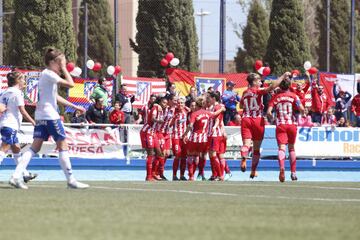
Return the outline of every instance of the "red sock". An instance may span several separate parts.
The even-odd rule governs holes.
[[[259,161],[260,157],[260,153],[259,150],[254,150],[252,158],[252,165],[251,169],[252,171],[256,171]]]
[[[221,176],[220,171],[220,163],[217,157],[215,155],[214,157],[210,157],[210,161],[214,162],[213,163],[214,172],[213,175],[215,177]]]
[[[161,157],[159,160],[159,175],[162,176],[164,175],[164,171],[166,160],[166,158],[165,157]]]
[[[199,158],[199,174],[203,175],[204,177],[204,170],[206,162],[206,159],[204,157],[200,157],[202,158]]]
[[[181,158],[180,163],[180,176],[184,176],[185,175],[186,165],[186,158]]]
[[[226,164],[226,160],[223,158],[221,158],[220,161],[220,170],[221,176],[219,177],[223,177],[224,176],[224,172]]]
[[[194,165],[193,156],[188,156],[187,158],[188,170],[189,180],[192,179],[193,179],[193,178],[194,174],[193,176],[194,170],[193,172]]]
[[[231,172],[227,162],[224,158],[225,164],[225,169],[224,167],[225,173],[229,174]]]
[[[278,151],[278,160],[280,168],[281,169],[285,169],[285,161],[286,155],[284,150],[280,149]]]
[[[153,161],[152,168],[152,172],[153,176],[159,175],[158,174],[160,160],[158,156],[155,156]]]
[[[248,155],[249,151],[249,147],[245,145],[244,144],[241,148],[240,153],[241,151],[241,156],[242,158],[246,158]]]
[[[296,172],[296,158],[295,149],[289,149],[290,160],[290,164],[291,172],[294,173]]]
[[[153,156],[148,155],[147,157],[146,164],[146,178],[149,179],[147,178],[152,178],[152,170]]]
[[[177,175],[177,171],[179,166],[180,159],[177,157],[175,157],[173,163],[173,176],[176,176]]]

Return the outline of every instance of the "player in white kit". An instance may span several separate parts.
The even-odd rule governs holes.
[[[31,117],[26,111],[24,105],[24,99],[22,91],[25,87],[25,77],[22,73],[15,71],[7,73],[8,87],[5,91],[0,94],[0,103],[4,104],[6,109],[3,113],[0,118],[0,131],[1,135],[0,158],[0,165],[6,155],[7,151],[11,148],[16,165],[20,156],[21,156],[20,151],[21,150],[17,134],[20,129],[21,124],[23,116],[31,123],[35,125],[34,121]],[[37,174],[31,174],[25,169],[23,175],[24,182],[27,182],[35,178],[36,178]]]
[[[59,159],[60,165],[67,179],[67,184],[69,188],[88,188],[89,185],[79,182],[75,179],[72,173],[72,169],[68,151],[68,147],[64,128],[59,116],[57,103],[71,107],[81,112],[85,112],[84,108],[74,105],[58,95],[58,85],[68,88],[74,87],[74,83],[72,78],[66,68],[66,60],[64,54],[59,50],[50,47],[45,54],[45,59],[46,69],[42,71],[39,81],[39,99],[36,106],[35,117],[36,123],[33,136],[34,140],[30,149],[23,154],[19,159],[19,162],[9,183],[13,186],[17,188],[27,189],[28,187],[22,182],[20,178],[24,170],[33,156],[41,149],[43,142],[48,140],[49,136],[52,136],[56,144],[59,151]],[[60,77],[61,72],[66,77],[64,79]]]

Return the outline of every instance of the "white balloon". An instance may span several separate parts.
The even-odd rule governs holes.
[[[82,72],[81,68],[77,67],[75,67],[73,71],[69,73],[73,76],[78,77],[80,76]]]
[[[180,61],[178,58],[174,58],[170,61],[170,65],[174,66],[174,67],[178,65],[179,65]]]
[[[306,71],[309,70],[312,66],[310,61],[306,61],[304,64],[304,68]]]
[[[89,68],[91,71],[94,67],[95,63],[93,60],[88,60],[86,64],[87,68]]]
[[[262,67],[257,70],[259,74],[263,75],[263,71],[265,68],[266,67]]]
[[[107,67],[107,72],[109,75],[113,75],[115,71],[115,67],[110,65],[110,66]]]

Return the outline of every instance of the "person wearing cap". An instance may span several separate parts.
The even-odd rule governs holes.
[[[240,97],[233,89],[235,85],[232,81],[230,81],[226,83],[226,88],[227,88],[223,93],[222,98],[221,96],[222,102],[225,106],[226,110],[224,114],[224,124],[227,125],[230,120],[234,118],[237,112],[236,107],[237,105],[240,101]]]
[[[327,97],[325,93],[324,92],[324,87],[321,85],[317,85],[316,81],[313,81],[312,86],[311,94],[312,106],[312,122],[321,124],[322,120],[322,116],[326,113],[329,106]]]
[[[335,100],[335,115],[337,122],[342,117],[346,118],[347,104],[350,100],[352,96],[350,93],[343,89],[337,84],[334,84],[333,89],[333,93]]]

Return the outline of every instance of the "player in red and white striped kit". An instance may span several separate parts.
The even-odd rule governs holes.
[[[143,123],[145,125],[147,121],[149,112],[150,112],[152,106],[156,99],[156,95],[154,94],[152,94],[149,99],[148,104],[143,105],[141,109],[138,111],[139,115],[139,117],[136,121],[136,122],[134,123],[139,124]]]
[[[178,100],[178,105],[175,110],[175,115],[170,124],[173,130],[172,133],[172,150],[174,155],[173,168],[173,181],[186,180],[185,176],[186,164],[186,160],[187,154],[186,145],[182,138],[186,130],[187,124],[187,118],[189,111],[185,105],[185,101],[186,101],[184,97],[180,97]],[[180,180],[177,176],[177,171],[180,163]]]
[[[158,138],[160,141],[160,147],[162,151],[163,155],[164,156],[159,158],[159,167],[156,176],[158,176],[163,180],[167,180],[165,176],[164,175],[164,171],[166,160],[166,158],[170,155],[171,141],[171,137],[172,129],[170,125],[171,122],[174,117],[175,111],[177,104],[178,97],[175,95],[171,94],[167,96],[166,97],[168,101],[168,106],[164,109],[163,110],[163,123],[159,125],[157,130]]]
[[[276,137],[279,149],[278,152],[278,158],[280,169],[279,178],[280,182],[285,182],[285,159],[286,155],[285,152],[286,146],[288,143],[288,149],[290,158],[291,176],[291,180],[297,180],[296,171],[296,157],[294,145],[296,140],[297,130],[297,123],[295,113],[296,110],[299,110],[302,115],[304,114],[304,109],[298,96],[294,93],[290,92],[289,88],[291,84],[289,77],[287,77],[280,83],[280,87],[281,91],[272,98],[269,104],[267,112],[268,117],[272,118],[272,110],[275,109],[276,113]]]
[[[210,180],[225,180],[223,175],[225,166],[225,159],[223,158],[223,162],[221,163],[218,157],[220,154],[220,146],[222,145],[224,129],[223,116],[221,112],[216,118],[210,119],[209,130],[209,155],[212,172],[212,177],[211,175]],[[220,96],[214,92],[208,94],[207,100],[209,107],[209,111],[215,112],[225,106],[220,103]]]
[[[187,149],[188,147],[188,156],[187,161],[188,165],[189,179],[190,181],[194,180],[194,172],[196,168],[199,163],[197,157],[204,158],[208,150],[208,131],[209,119],[213,118],[225,110],[225,108],[220,109],[214,113],[204,110],[204,101],[201,97],[196,100],[196,111],[191,114],[190,121],[184,134],[183,139],[186,144],[188,140]],[[187,136],[187,133],[191,131],[190,137]]]
[[[147,152],[146,171],[147,169],[146,180],[149,181],[154,181],[153,172],[157,170],[158,165],[159,161],[159,158],[163,157],[162,152],[160,148],[160,144],[156,132],[157,126],[163,122],[163,110],[167,105],[167,98],[163,97],[159,99],[159,103],[155,103],[153,104],[149,113],[147,122],[140,131],[140,135],[142,146]]]
[[[246,158],[248,155],[251,144],[253,141],[253,149],[252,164],[250,178],[253,178],[257,176],[256,170],[260,157],[260,147],[264,136],[265,126],[265,122],[263,116],[263,111],[264,107],[262,101],[262,97],[269,92],[277,87],[284,78],[288,73],[285,74],[271,84],[269,87],[261,88],[261,78],[258,74],[254,73],[250,73],[247,78],[249,85],[248,89],[245,90],[241,99],[240,104],[241,108],[243,108],[243,113],[241,125],[241,130],[243,145],[241,148],[241,155],[242,159],[241,164],[241,171],[246,172]]]

